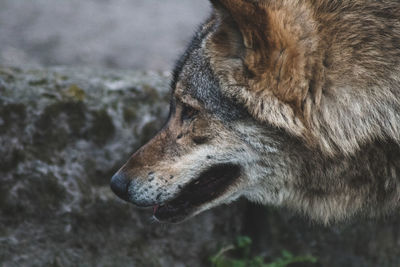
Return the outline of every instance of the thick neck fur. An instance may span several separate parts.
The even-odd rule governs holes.
[[[283,204],[322,222],[339,221],[357,214],[376,215],[385,214],[397,207],[400,199],[400,3],[394,0],[376,1],[347,0],[343,1],[327,0],[262,0],[258,1],[234,0],[219,0],[211,22],[213,29],[204,40],[203,48],[220,83],[221,92],[243,105],[264,130],[247,138],[263,155],[255,167],[261,175],[249,168],[249,173],[262,183],[248,190],[247,198],[260,202],[279,205]],[[250,123],[245,130],[252,128]]]
[[[214,71],[219,75],[223,92],[244,104],[252,115],[259,120],[284,129],[288,132],[302,139],[310,149],[316,149],[333,158],[343,155],[349,156],[359,153],[363,147],[375,140],[385,139],[400,143],[400,6],[397,1],[308,1],[304,0],[260,1],[247,1],[221,0],[229,15],[215,15],[216,31],[208,38],[206,46]],[[237,38],[239,32],[243,39]],[[243,41],[243,47],[238,46]]]
[[[265,204],[284,205],[296,211],[300,211],[318,221],[328,223],[354,217],[354,215],[373,216],[385,215],[399,206],[400,196],[400,149],[398,145],[390,141],[386,142],[375,142],[371,145],[363,147],[352,156],[338,156],[334,158],[328,157],[317,150],[312,150],[303,145],[300,139],[288,136],[281,132],[277,132],[274,137],[280,136],[280,143],[271,144],[271,138],[259,139],[253,143],[258,143],[258,150],[261,142],[266,147],[276,147],[276,153],[271,153],[271,149],[264,150],[264,160],[259,168],[271,168],[270,174],[262,178],[260,189],[271,188],[270,184],[279,184],[281,188],[276,188],[276,196],[271,202],[271,192],[256,194],[253,200]],[[270,181],[276,177],[279,183]]]

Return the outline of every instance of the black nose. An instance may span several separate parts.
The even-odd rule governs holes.
[[[129,180],[124,177],[126,176],[122,173],[118,172],[112,177],[111,181],[110,186],[112,190],[116,195],[122,199],[127,201],[129,200],[128,193]]]

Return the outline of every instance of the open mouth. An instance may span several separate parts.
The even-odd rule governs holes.
[[[154,206],[153,212],[155,217],[160,221],[178,222],[182,220],[192,213],[197,207],[218,197],[224,193],[230,185],[232,185],[235,180],[240,177],[241,170],[239,165],[232,164],[219,164],[213,166],[200,174],[198,178],[184,187],[178,196],[172,200],[160,205]]]

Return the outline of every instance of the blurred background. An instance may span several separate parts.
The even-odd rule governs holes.
[[[241,200],[228,206],[217,207],[178,225],[164,225],[151,222],[151,210],[137,208],[118,199],[109,188],[110,178],[136,149],[152,137],[163,124],[168,113],[170,71],[198,26],[210,14],[210,5],[206,0],[0,0],[0,266],[212,266],[336,266],[373,267],[400,266],[400,217],[391,217],[381,220],[363,220],[328,226],[316,224],[301,216],[285,209],[260,206]]]
[[[64,1],[58,0],[0,0],[0,63],[17,66],[58,65],[103,67],[133,69],[170,70],[177,57],[183,50],[198,25],[210,12],[210,6],[208,1],[184,0],[72,0]]]

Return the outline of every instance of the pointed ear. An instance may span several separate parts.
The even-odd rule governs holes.
[[[221,45],[225,42],[225,49],[228,45],[232,45],[237,48],[248,49],[253,49],[257,44],[261,44],[262,40],[256,40],[260,37],[258,33],[262,33],[265,21],[263,20],[259,20],[256,18],[266,18],[266,14],[264,9],[257,8],[256,1],[230,0],[210,0],[213,6],[220,28],[218,32],[221,36],[216,35],[215,39],[221,38],[222,39],[226,38],[223,43],[219,39]]]
[[[250,113],[257,119],[261,121],[267,121],[276,126],[289,129],[291,133],[312,139],[309,129],[309,122],[313,106],[318,106],[322,93],[319,70],[323,70],[321,57],[318,51],[318,36],[315,32],[317,27],[308,3],[289,0],[271,0],[267,1],[251,0],[210,0],[214,7],[214,15],[216,19],[216,29],[213,35],[209,38],[208,45],[209,56],[214,69],[222,83],[222,90],[246,105]]]
[[[211,0],[219,24],[219,28],[213,38],[215,49],[223,54],[241,58],[248,74],[256,76],[270,75],[271,82],[269,88],[279,99],[290,104],[294,109],[300,109],[307,92],[290,82],[296,78],[300,79],[305,77],[304,69],[307,53],[313,53],[315,49],[311,34],[313,19],[309,19],[310,15],[306,7],[302,7],[294,1],[273,0],[269,1],[249,0]]]

